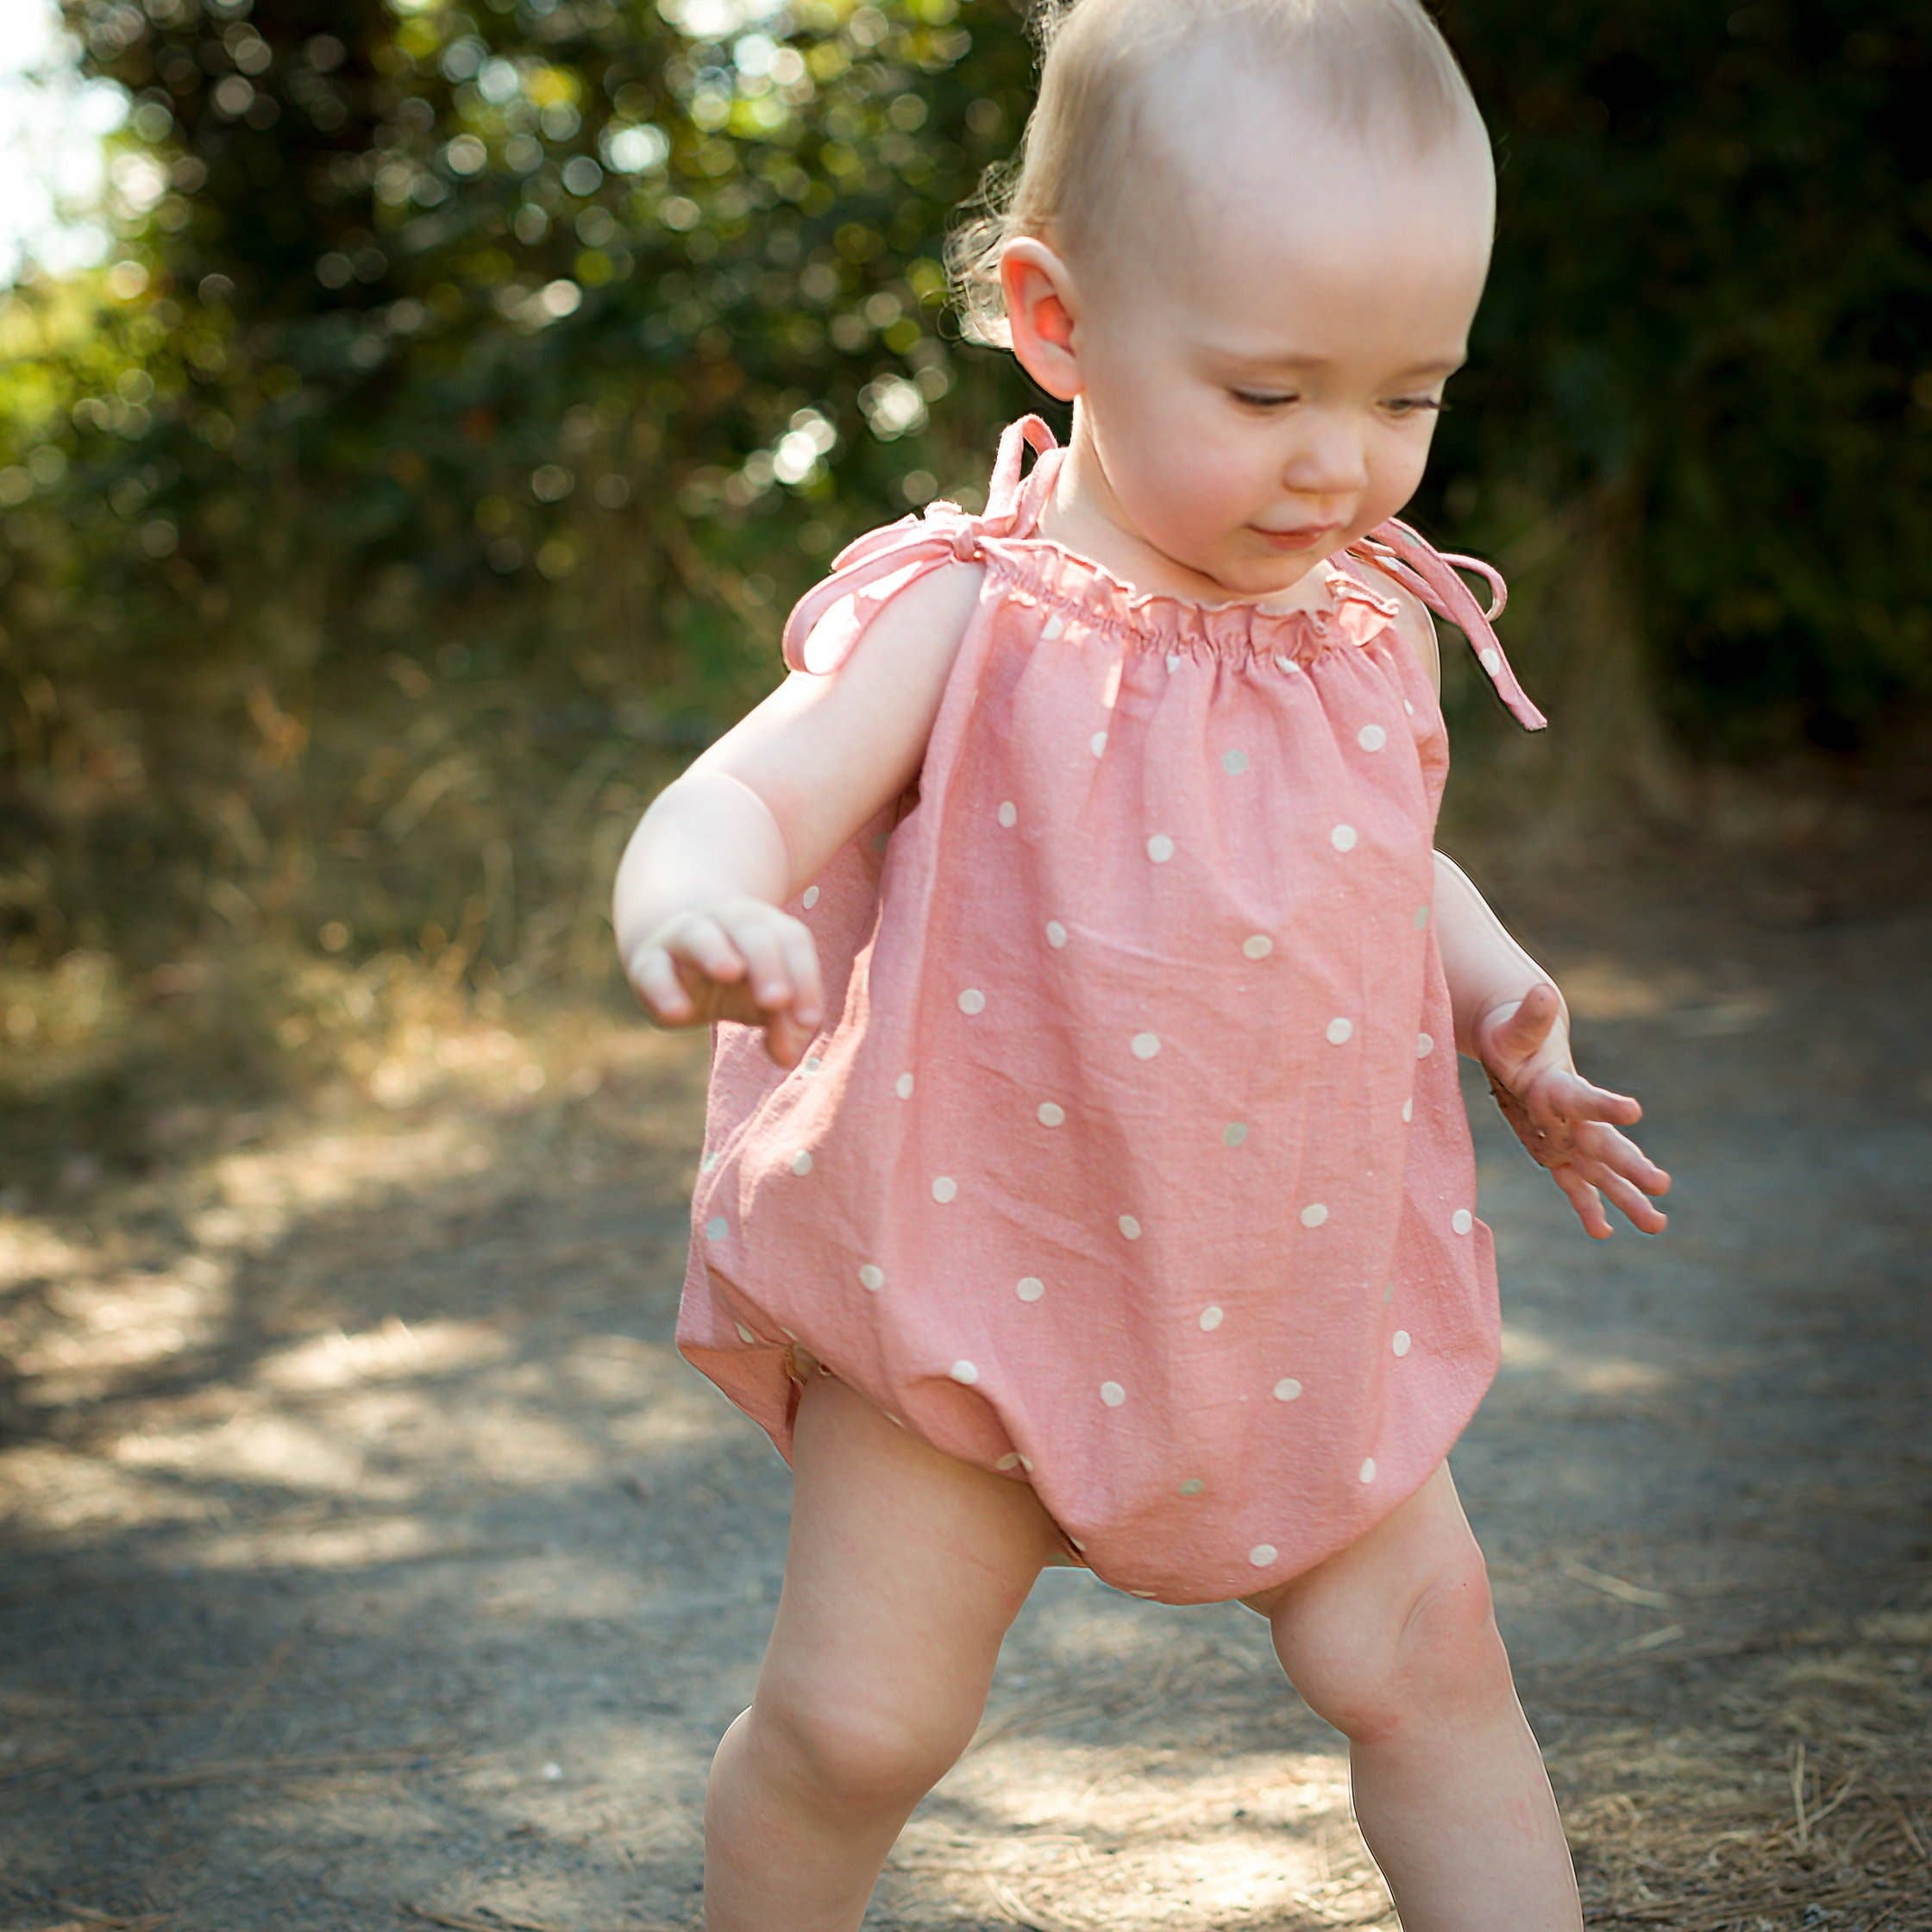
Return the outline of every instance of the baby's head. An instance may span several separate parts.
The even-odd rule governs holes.
[[[1446,374],[1462,361],[1486,275],[1495,221],[1495,180],[1487,133],[1458,64],[1419,0],[1082,0],[1044,15],[1041,90],[1018,157],[988,195],[994,212],[955,233],[949,250],[971,336],[1011,348],[1042,389],[1075,405],[1073,450],[1104,515],[1186,574],[1239,597],[1280,590],[1406,504],[1421,477]],[[1332,524],[1296,543],[1273,543],[1263,532]]]

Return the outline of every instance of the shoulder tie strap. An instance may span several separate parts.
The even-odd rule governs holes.
[[[1508,593],[1502,576],[1490,564],[1465,555],[1438,552],[1417,530],[1398,519],[1390,518],[1349,546],[1346,555],[1371,564],[1421,598],[1431,609],[1458,626],[1503,704],[1527,731],[1546,729],[1547,719],[1518,683],[1491,623],[1504,609]],[[1479,571],[1490,581],[1495,594],[1492,605],[1485,611],[1457,573],[1458,568]]]
[[[925,509],[858,536],[834,556],[831,573],[797,602],[785,624],[781,644],[788,668],[825,675],[838,668],[888,597],[950,558],[976,561],[984,539],[1016,534],[1032,507],[1026,499],[1039,493],[1022,484],[1019,472],[1026,443],[1041,455],[1057,447],[1053,433],[1042,417],[1031,413],[1007,424],[1000,436],[984,514],[975,517],[949,499],[935,499]],[[848,598],[850,611],[831,622],[819,621]]]

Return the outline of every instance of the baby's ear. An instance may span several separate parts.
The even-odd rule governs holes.
[[[1395,628],[1408,640],[1427,670],[1440,705],[1440,674],[1439,640],[1433,615],[1426,605],[1402,586],[1390,585],[1390,593],[1402,606]]]

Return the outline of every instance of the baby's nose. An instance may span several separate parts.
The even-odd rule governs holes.
[[[1368,475],[1364,439],[1358,425],[1332,418],[1324,422],[1313,414],[1304,420],[1295,451],[1283,467],[1283,486],[1304,504],[1339,505],[1355,502],[1367,486]],[[1348,521],[1348,514],[1339,508],[1326,509],[1318,516],[1312,509],[1306,521]]]

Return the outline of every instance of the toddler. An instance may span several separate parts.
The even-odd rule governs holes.
[[[1237,1601],[1263,1615],[1291,1684],[1348,1741],[1355,1815],[1409,1932],[1559,1932],[1582,1923],[1570,1855],[1446,1458],[1497,1371],[1500,1313],[1456,1056],[1477,1058],[1511,1124],[1596,1239],[1610,1235],[1606,1202],[1652,1233],[1670,1180],[1623,1132],[1641,1109],[1575,1071],[1562,995],[1432,841],[1448,762],[1433,611],[1455,623],[1514,718],[1542,727],[1491,630],[1505,587],[1488,565],[1436,550],[1396,516],[1414,492],[1487,276],[1496,202],[1489,139],[1459,68],[1418,0],[1084,0],[1044,18],[1040,97],[994,211],[955,234],[952,258],[969,325],[1073,411],[1065,447],[1031,413],[1004,430],[983,514],[942,500],[853,541],[785,624],[786,681],[650,804],[618,870],[613,921],[626,972],[655,1023],[712,1026],[710,1102],[676,1339],[681,1353],[768,1432],[794,1478],[785,1581],[752,1701],[720,1741],[706,1793],[708,1932],[852,1932],[904,1820],[975,1734],[1002,1637],[1044,1565],[1076,1564],[1120,1590],[1171,1605]],[[1479,605],[1455,567],[1481,571],[1496,594]]]

